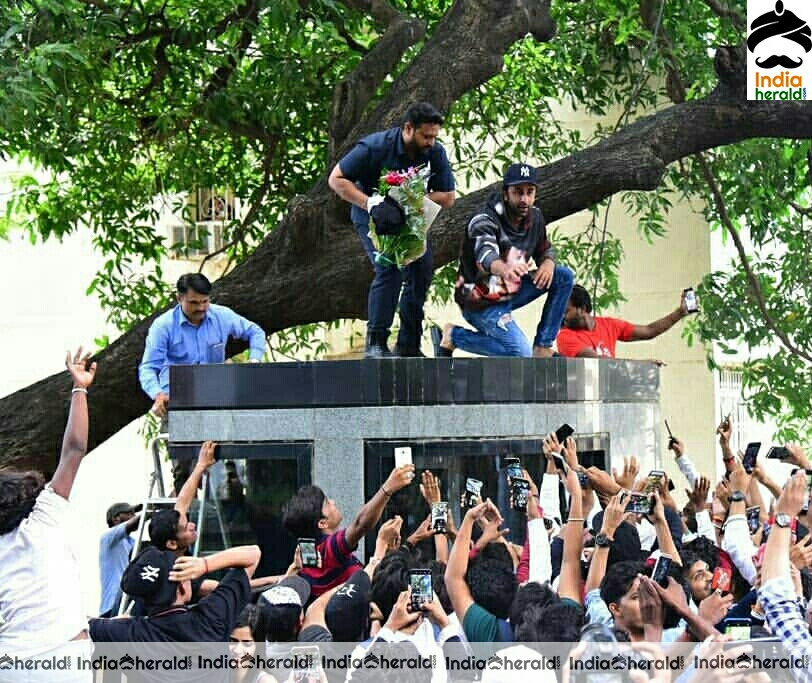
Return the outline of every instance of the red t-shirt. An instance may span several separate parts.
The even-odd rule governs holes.
[[[591,330],[573,330],[566,328],[561,329],[557,338],[558,353],[567,357],[576,357],[581,350],[588,348],[594,351],[601,357],[614,358],[616,341],[630,341],[634,331],[634,324],[620,319],[604,317],[595,317],[595,328]]]
[[[332,588],[347,581],[351,575],[363,568],[360,562],[354,555],[346,540],[346,529],[342,529],[329,536],[323,536],[317,540],[317,550],[321,554],[322,562],[322,568],[302,568],[298,573],[310,583],[312,597],[318,597]]]

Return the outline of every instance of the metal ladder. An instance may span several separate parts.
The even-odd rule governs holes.
[[[152,456],[153,464],[153,470],[150,476],[149,486],[147,495],[142,504],[142,508],[137,529],[137,537],[130,556],[130,563],[136,558],[142,547],[148,512],[161,508],[173,508],[178,498],[166,497],[162,471],[161,454],[161,444],[168,444],[169,434],[161,433],[150,441],[149,450]],[[227,529],[222,514],[214,486],[207,470],[201,480],[202,495],[199,501],[196,526],[197,538],[191,554],[195,557],[199,556],[205,520],[205,509],[207,500],[210,495],[213,502],[224,549],[231,547]],[[122,594],[118,615],[124,615],[129,607],[130,600],[128,594]]]

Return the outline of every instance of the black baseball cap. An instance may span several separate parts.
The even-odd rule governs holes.
[[[123,574],[120,585],[123,592],[133,597],[141,598],[147,608],[172,605],[175,601],[178,583],[169,580],[169,575],[177,558],[174,552],[158,549],[153,546],[148,546],[128,565]]]
[[[336,642],[358,642],[364,639],[368,631],[371,594],[371,579],[365,571],[357,571],[340,587],[327,603],[325,610],[325,621]]]
[[[108,526],[112,526],[114,518],[118,515],[124,513],[134,513],[134,508],[129,503],[123,502],[113,504],[109,507],[106,513],[106,519]]]
[[[526,163],[513,163],[506,169],[503,180],[503,187],[507,187],[522,184],[536,184],[536,169],[532,166]]]

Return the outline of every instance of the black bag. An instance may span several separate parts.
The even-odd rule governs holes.
[[[387,195],[383,201],[375,206],[370,210],[370,215],[375,224],[375,230],[378,235],[399,235],[405,226],[405,214],[399,203],[391,197]]]

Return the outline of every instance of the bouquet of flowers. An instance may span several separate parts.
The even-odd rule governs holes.
[[[379,181],[378,192],[383,197],[389,196],[399,204],[404,214],[404,226],[398,235],[377,234],[374,220],[370,216],[369,229],[369,236],[376,250],[375,262],[379,265],[394,265],[401,268],[418,259],[426,252],[427,231],[441,207],[425,197],[426,182],[431,173],[428,166],[411,167],[404,171],[384,171]]]

